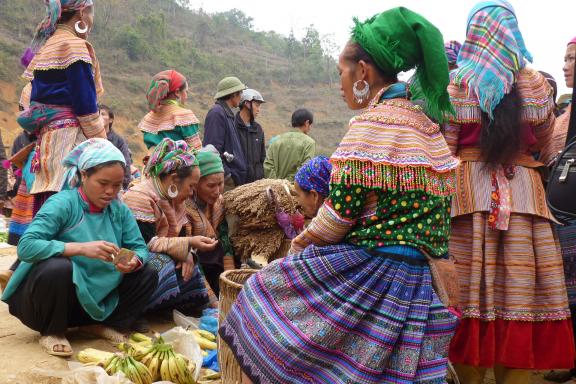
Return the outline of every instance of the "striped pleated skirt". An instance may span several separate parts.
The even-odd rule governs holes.
[[[243,370],[255,383],[431,383],[445,383],[448,347],[457,322],[456,317],[442,305],[432,287],[430,271],[426,260],[413,260],[395,255],[373,254],[352,245],[335,245],[322,247],[309,246],[302,254],[288,256],[272,263],[247,281],[237,300],[220,329],[220,335],[233,351]]]
[[[478,212],[453,218],[450,242],[450,253],[456,260],[460,282],[463,319],[451,343],[450,360],[454,363],[485,367],[499,365],[511,368],[538,369],[572,368],[574,360],[574,344],[564,276],[562,257],[549,220],[538,216],[511,213],[508,231],[493,230],[488,227],[488,213]]]
[[[170,256],[151,252],[148,262],[158,273],[158,287],[152,295],[146,310],[148,312],[177,309],[186,315],[191,315],[196,313],[207,305],[209,301],[208,290],[204,282],[204,277],[197,264],[190,280],[184,281],[181,270],[176,269],[176,264]]]
[[[32,221],[33,216],[34,196],[28,193],[26,182],[23,178],[18,189],[17,194],[14,199],[14,207],[13,207],[8,230],[8,244],[15,246],[17,246],[20,238],[24,233]]]

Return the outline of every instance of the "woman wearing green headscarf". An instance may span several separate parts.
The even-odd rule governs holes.
[[[450,220],[449,209],[457,160],[453,157],[437,125],[409,100],[406,85],[397,81],[397,73],[417,67],[412,91],[425,101],[428,115],[441,121],[451,108],[447,91],[448,67],[441,32],[423,17],[405,8],[396,8],[375,16],[362,23],[356,20],[350,41],[341,53],[338,66],[343,97],[349,107],[359,113],[351,120],[348,132],[331,158],[332,168],[329,195],[308,228],[293,240],[291,252],[285,259],[274,262],[248,280],[220,330],[220,335],[233,351],[244,372],[243,382],[270,383],[444,383],[446,374],[448,346],[456,325],[456,316],[443,305],[434,289],[426,255],[439,259],[447,255]]]
[[[191,232],[191,227],[185,213],[185,202],[196,188],[200,175],[197,159],[190,146],[184,141],[165,138],[155,147],[146,165],[143,180],[129,189],[122,197],[134,215],[140,230],[150,252],[150,263],[159,273],[159,284],[147,307],[147,311],[159,311],[177,309],[187,315],[192,315],[209,303],[216,305],[217,299],[211,290],[198,265],[197,252],[213,250],[217,246],[217,241],[203,236],[194,236]]]
[[[192,235],[197,236],[202,236],[219,239],[215,249],[198,253],[199,261],[207,280],[217,296],[219,296],[219,276],[223,271],[233,269],[240,265],[235,265],[232,248],[228,236],[228,228],[225,218],[224,202],[222,195],[224,184],[224,167],[219,153],[215,147],[208,145],[198,152],[196,157],[199,163],[200,177],[193,198],[186,200],[186,213],[192,227]]]

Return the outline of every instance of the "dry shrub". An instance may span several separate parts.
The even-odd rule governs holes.
[[[276,195],[281,209],[288,213],[296,213],[297,205],[292,184],[286,180],[264,179],[238,187],[224,194],[224,198],[227,216],[229,221],[231,240],[236,254],[244,260],[257,255],[268,260],[274,259],[286,237],[276,221],[274,208],[267,198],[266,188],[270,186]],[[290,196],[286,191],[287,186]]]

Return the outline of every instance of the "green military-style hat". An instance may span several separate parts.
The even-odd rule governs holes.
[[[219,99],[228,95],[241,91],[245,90],[247,87],[236,77],[230,76],[232,77],[227,77],[222,79],[218,84],[217,88],[217,92],[214,97],[214,99]]]

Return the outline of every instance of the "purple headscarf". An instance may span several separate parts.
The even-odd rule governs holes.
[[[457,61],[458,55],[462,45],[457,41],[453,40],[446,43],[445,44],[445,50],[449,65],[455,65]]]
[[[328,197],[329,191],[330,175],[332,168],[328,158],[324,156],[318,156],[308,161],[300,168],[295,176],[295,181],[301,189],[308,192],[314,190],[324,197]]]

